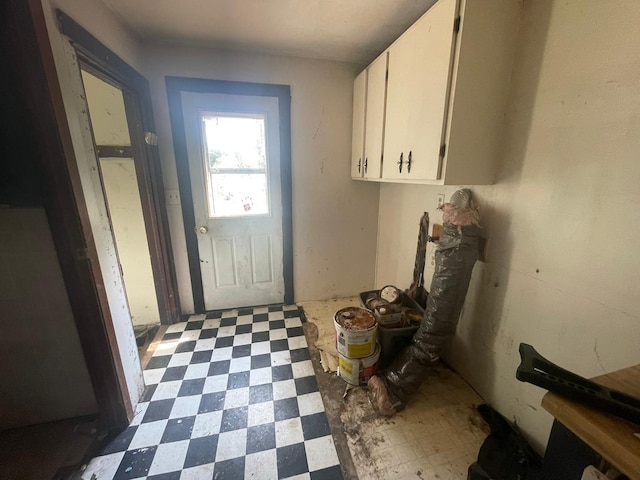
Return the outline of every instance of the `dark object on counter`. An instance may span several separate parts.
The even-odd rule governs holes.
[[[444,215],[465,224],[444,223],[438,246],[435,253],[435,268],[424,317],[409,346],[398,355],[389,367],[379,374],[394,403],[401,405],[418,389],[424,377],[425,369],[438,360],[443,350],[453,338],[468,289],[473,267],[478,257],[479,241],[483,229],[477,224],[478,215],[475,206],[467,208],[446,204]]]
[[[604,411],[635,423],[640,424],[640,399],[616,390],[610,389],[557,366],[543,357],[530,345],[521,343],[519,348],[521,362],[516,372],[516,378],[521,381],[531,383],[574,400],[590,405]]]
[[[427,303],[428,293],[424,287],[424,272],[426,257],[427,244],[429,240],[428,229],[429,231],[429,217],[428,212],[424,212],[420,220],[416,256],[414,266],[413,279],[412,283],[406,293],[411,298],[423,308],[425,308]]]
[[[468,470],[468,480],[538,480],[541,464],[541,459],[531,448],[528,443],[516,429],[501,415],[487,405],[481,405],[476,408],[491,429],[491,434],[486,438],[479,451],[477,462],[472,464]]]

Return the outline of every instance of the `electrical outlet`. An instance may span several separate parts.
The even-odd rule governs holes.
[[[438,194],[437,199],[437,208],[439,209],[444,205],[445,201],[445,195],[443,194]]]
[[[430,266],[433,268],[435,268],[435,251],[432,251],[429,257],[430,261]]]

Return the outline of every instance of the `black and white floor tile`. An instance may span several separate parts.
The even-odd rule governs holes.
[[[243,309],[192,316],[189,320],[169,327],[143,373],[147,388],[130,426],[109,444],[100,456],[93,459],[82,474],[82,479],[108,480],[113,479],[184,480],[261,479],[329,480],[343,479],[338,458],[309,354],[298,307],[294,305]]]

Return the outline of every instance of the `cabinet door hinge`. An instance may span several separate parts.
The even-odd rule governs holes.
[[[446,150],[446,144],[442,144],[439,152],[440,158],[444,158]]]
[[[454,23],[454,33],[458,33],[460,29],[461,19],[461,17],[459,16],[455,18]]]

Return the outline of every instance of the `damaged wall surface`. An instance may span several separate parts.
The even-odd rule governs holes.
[[[640,227],[638,219],[640,164],[636,158],[640,147],[640,61],[635,47],[640,41],[640,32],[633,22],[640,17],[640,4],[632,1],[540,1],[526,2],[505,130],[506,146],[495,186],[470,186],[478,201],[489,241],[487,263],[477,263],[457,334],[446,360],[492,405],[508,418],[517,422],[539,451],[545,445],[553,418],[539,406],[545,390],[515,380],[519,342],[531,343],[548,359],[587,378],[640,363],[640,298],[637,293],[640,276],[640,254],[634,246]],[[449,197],[458,188],[382,184],[380,196],[380,229],[376,286],[393,283],[406,288],[410,284],[418,222],[423,210],[430,210],[432,223],[441,218],[435,209],[439,192]]]

